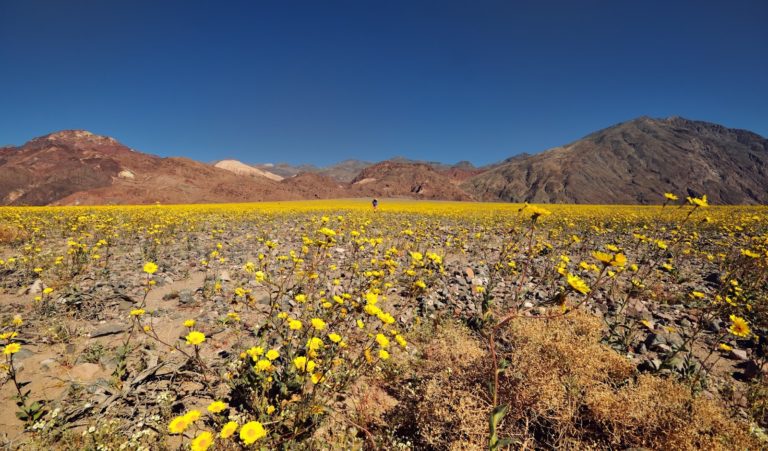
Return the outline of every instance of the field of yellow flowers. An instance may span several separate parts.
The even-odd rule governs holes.
[[[9,449],[505,449],[535,448],[602,449],[765,449],[768,445],[768,207],[709,207],[706,197],[681,199],[669,192],[657,206],[524,205],[384,200],[375,211],[367,200],[347,200],[215,205],[0,208],[0,339],[3,348],[0,439]]]

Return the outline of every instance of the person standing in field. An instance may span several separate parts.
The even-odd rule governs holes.
[[[372,206],[374,211],[378,210],[377,209],[378,204],[378,200],[374,198],[372,201]]]

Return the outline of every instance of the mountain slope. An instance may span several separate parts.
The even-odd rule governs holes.
[[[680,118],[656,119],[643,117],[599,131],[571,144],[533,155],[514,158],[464,182],[461,187],[479,199],[518,202],[563,203],[622,203],[633,204],[659,203],[664,192],[674,192],[685,196],[707,194],[713,204],[741,204],[768,203],[768,140],[748,131],[726,128],[720,125]]]
[[[363,170],[374,163],[359,160],[349,159],[350,160],[345,160],[330,166],[322,168],[317,171],[320,174],[345,183],[349,183]]]
[[[664,192],[673,192],[682,196],[707,194],[712,204],[768,204],[768,140],[748,131],[728,128],[715,124],[678,118],[658,119],[643,117],[601,130],[573,143],[533,155],[519,155],[483,168],[476,168],[466,161],[453,165],[397,159],[373,164],[357,160],[349,160],[327,168],[274,165],[261,169],[232,160],[220,161],[216,167],[184,158],[164,158],[135,151],[113,139],[80,130],[62,131],[34,139],[19,147],[0,146],[0,205],[191,203],[358,197],[403,197],[419,199],[470,200],[553,203],[645,204],[660,203]],[[283,173],[290,175],[279,181]]]
[[[279,163],[275,164],[269,163],[258,163],[256,164],[250,164],[252,167],[275,174],[284,178],[290,178],[302,172],[317,172],[321,169],[316,166],[307,164],[298,166],[294,166],[287,163]]]
[[[350,159],[325,167],[319,167],[312,165],[306,164],[295,166],[286,163],[270,164],[258,164],[252,165],[252,167],[279,175],[285,178],[289,178],[297,175],[301,173],[314,173],[329,177],[339,182],[348,183],[354,179],[359,173],[363,169],[374,164],[369,162],[358,160]]]
[[[279,181],[284,179],[284,177],[265,170],[259,169],[236,160],[230,160],[222,160],[215,163],[214,167],[227,170],[239,175],[245,175],[257,177],[265,177],[272,180]]]
[[[277,182],[263,178],[243,177],[222,169],[184,158],[163,158],[134,151],[111,138],[80,130],[55,133],[34,139],[18,148],[3,148],[0,152],[0,203],[7,205],[96,204],[224,202],[289,199],[298,199],[299,195],[287,190]]]
[[[363,169],[360,173],[350,184],[350,190],[358,197],[409,197],[423,199],[455,200],[464,201],[472,200],[471,196],[464,191],[448,176],[437,171],[431,165],[420,163],[401,163],[390,161],[384,161]]]

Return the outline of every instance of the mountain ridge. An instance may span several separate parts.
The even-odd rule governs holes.
[[[712,203],[735,204],[768,204],[768,139],[748,130],[729,128],[710,122],[690,120],[677,116],[658,119],[642,116],[591,133],[570,143],[533,154],[518,154],[487,166],[476,167],[466,160],[451,164],[413,160],[401,156],[378,162],[350,159],[322,168],[311,165],[249,164],[230,159],[207,164],[181,157],[161,157],[136,151],[113,138],[94,134],[85,130],[64,130],[37,137],[20,146],[0,146],[0,204],[10,205],[234,202],[345,197],[402,197],[425,199],[553,203],[660,203],[664,192],[670,191],[684,196],[707,194]]]
[[[757,134],[746,130],[727,128],[718,124],[675,117],[660,119],[640,117],[592,133],[579,140],[532,155],[513,158],[465,182],[463,188],[482,200],[496,200],[516,202],[565,203],[657,203],[664,192],[671,191],[686,195],[706,193],[713,202],[729,204],[752,203],[768,204],[768,194],[763,187],[768,186],[768,140]]]

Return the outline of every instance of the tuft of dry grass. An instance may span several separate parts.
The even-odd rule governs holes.
[[[617,390],[596,390],[589,393],[586,402],[589,418],[598,427],[604,441],[613,446],[643,446],[653,448],[675,450],[718,449],[756,449],[757,445],[753,443],[745,428],[727,417],[724,410],[713,402],[701,397],[692,397],[689,389],[673,381],[649,375],[641,375],[636,380]]]
[[[407,430],[410,436],[401,439],[408,441],[408,446],[421,449],[444,449],[467,450],[484,449],[487,438],[488,423],[485,414],[491,408],[483,384],[485,377],[485,350],[481,342],[474,337],[467,328],[458,323],[445,322],[436,329],[419,337],[417,346],[421,351],[420,357],[409,362],[409,372],[411,378],[407,384],[398,384],[401,403],[398,417],[393,419],[393,426],[399,430]]]
[[[598,319],[585,313],[577,312],[572,315],[545,322],[526,318],[513,321],[502,338],[506,348],[505,359],[510,363],[502,378],[502,402],[510,405],[505,431],[521,443],[535,443],[536,447],[603,448],[647,447],[657,449],[744,449],[757,448],[746,427],[729,418],[722,407],[709,400],[692,395],[689,388],[674,381],[650,375],[635,375],[632,365],[624,358],[600,342],[602,328]]]
[[[4,224],[0,224],[0,245],[4,245],[11,244],[25,240],[28,236],[28,234],[22,230],[17,227],[12,226]]]
[[[500,402],[510,405],[501,427],[501,436],[512,438],[514,448],[617,449],[637,447],[677,450],[710,449],[758,449],[759,445],[749,434],[746,425],[729,418],[724,408],[712,401],[692,395],[689,388],[675,381],[649,375],[637,375],[629,361],[601,343],[601,322],[588,314],[576,312],[572,315],[552,320],[520,319],[512,321],[499,338],[505,367],[500,377]],[[424,355],[417,369],[420,380],[414,407],[418,444],[430,449],[482,449],[487,447],[489,414],[491,410],[487,385],[492,371],[484,344],[461,325],[450,323],[441,326],[424,346]]]

